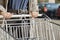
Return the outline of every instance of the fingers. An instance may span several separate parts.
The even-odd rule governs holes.
[[[11,18],[12,14],[11,13],[7,13],[5,16],[5,18]]]
[[[11,13],[7,13],[5,16],[5,18],[11,18],[12,14]]]
[[[12,14],[8,12],[2,12],[3,17],[6,18],[11,18]]]
[[[3,17],[6,18],[11,18],[12,14],[8,12],[2,12]],[[38,12],[31,12],[31,16],[34,18],[38,16]]]

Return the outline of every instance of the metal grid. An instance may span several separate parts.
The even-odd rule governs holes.
[[[16,16],[18,17],[14,17],[10,19],[4,19],[3,21],[3,25],[1,25],[0,32],[0,36],[1,34],[0,39],[3,40],[59,40],[60,38],[60,26],[57,25],[50,22],[52,21],[48,18],[33,18],[25,16]],[[2,21],[1,19],[0,21]]]

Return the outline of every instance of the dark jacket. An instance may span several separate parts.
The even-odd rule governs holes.
[[[57,10],[56,16],[58,16],[59,18],[60,14],[60,6]]]

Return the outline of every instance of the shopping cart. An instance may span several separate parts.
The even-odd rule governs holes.
[[[60,25],[54,24],[55,23],[51,22],[52,20],[46,16],[47,17],[41,18],[33,18],[29,15],[13,15],[11,19],[6,19],[2,20],[2,19],[0,21],[4,21],[2,22],[4,23],[0,24],[0,40],[60,40]],[[0,17],[1,19],[2,17],[0,15]]]

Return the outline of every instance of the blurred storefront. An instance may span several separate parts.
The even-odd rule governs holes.
[[[60,0],[55,0],[56,3],[60,3]]]
[[[38,2],[39,2],[42,3],[40,2],[45,3],[43,2],[55,3],[55,0],[38,0]]]

